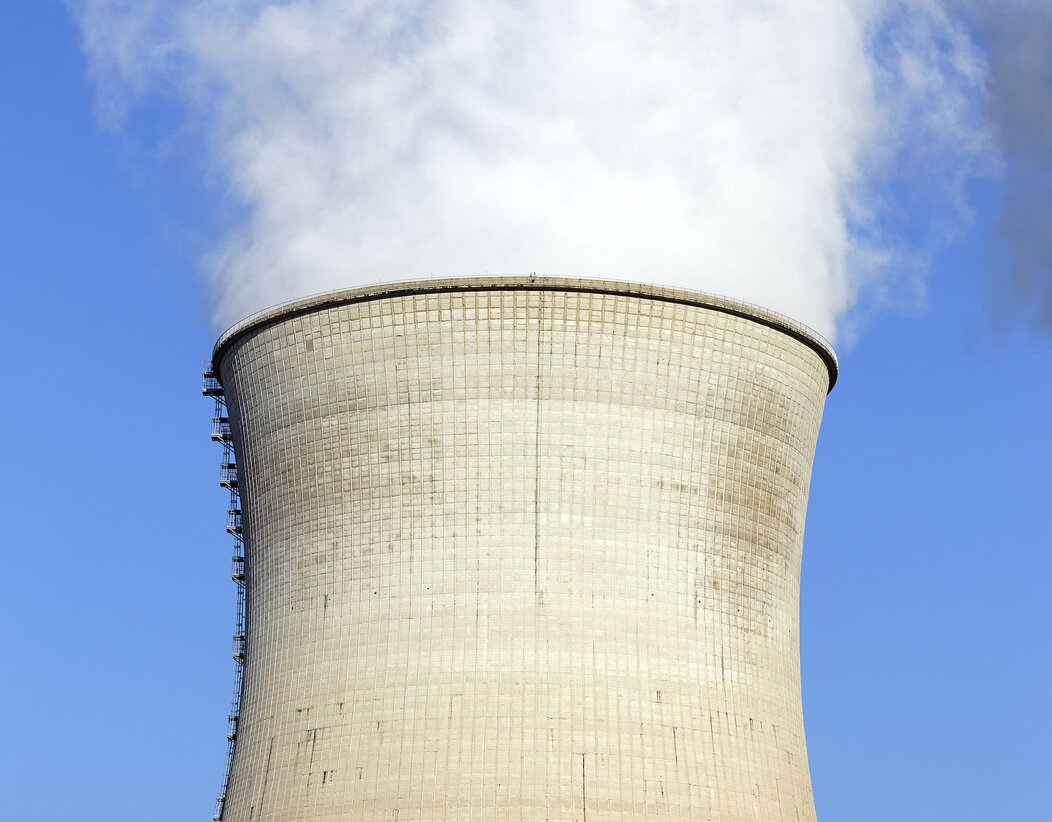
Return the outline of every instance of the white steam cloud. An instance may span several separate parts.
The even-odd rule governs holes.
[[[489,0],[192,0],[179,4],[146,0],[83,0],[76,6],[104,117],[115,124],[138,102],[154,94],[179,104],[206,142],[226,193],[244,216],[206,263],[215,280],[215,320],[223,325],[274,302],[346,285],[429,276],[540,273],[653,281],[731,295],[775,308],[833,336],[859,304],[916,298],[925,256],[966,218],[964,184],[992,158],[991,140],[980,116],[988,68],[982,50],[936,0],[694,0]]]

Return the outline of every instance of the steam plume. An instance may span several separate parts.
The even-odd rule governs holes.
[[[104,118],[115,125],[135,102],[155,94],[181,106],[208,145],[229,196],[245,216],[207,262],[216,284],[215,320],[223,325],[276,301],[347,285],[422,276],[542,273],[647,280],[728,294],[783,311],[832,336],[859,304],[915,297],[924,256],[967,220],[964,184],[989,164],[993,148],[980,114],[987,62],[965,28],[934,0],[774,0],[770,2],[645,0],[491,0],[191,0],[180,5],[146,0],[83,0],[76,7]]]
[[[1002,149],[1005,166],[1004,181],[1007,195],[1000,225],[1009,253],[1010,269],[1001,281],[1001,293],[1021,308],[1021,312],[1052,328],[1052,6],[1043,0],[1006,0],[997,4],[968,0],[964,3],[989,55],[988,109]]]

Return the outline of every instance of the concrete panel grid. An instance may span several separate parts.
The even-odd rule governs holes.
[[[373,820],[719,820],[815,820],[799,692],[798,589],[808,484],[823,404],[837,365],[828,343],[786,319],[740,303],[684,291],[597,281],[494,278],[411,283],[350,291],[295,303],[250,319],[221,338],[216,354],[237,453],[246,547],[247,639],[240,721],[223,820],[227,822]]]

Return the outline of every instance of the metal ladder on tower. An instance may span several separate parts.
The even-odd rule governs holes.
[[[226,521],[226,530],[234,538],[234,549],[231,568],[231,577],[237,588],[236,625],[232,641],[232,655],[235,662],[235,679],[228,720],[226,757],[221,788],[214,807],[213,822],[221,822],[230,780],[238,729],[243,681],[245,650],[245,633],[246,573],[243,531],[238,476],[231,429],[222,385],[209,362],[203,372],[202,394],[215,400],[210,438],[223,446],[223,456],[220,466],[220,485],[229,491],[230,499]]]

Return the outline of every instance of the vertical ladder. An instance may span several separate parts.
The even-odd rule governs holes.
[[[243,531],[237,468],[228,414],[222,385],[209,362],[203,372],[202,395],[214,398],[214,410],[212,418],[211,439],[223,446],[219,484],[231,493],[226,522],[226,530],[234,538],[234,550],[232,558],[231,577],[237,589],[236,623],[232,643],[232,654],[235,664],[235,678],[228,721],[226,758],[221,789],[215,803],[213,822],[221,822],[229,784],[238,729],[242,691],[245,653],[245,596],[246,574]]]

